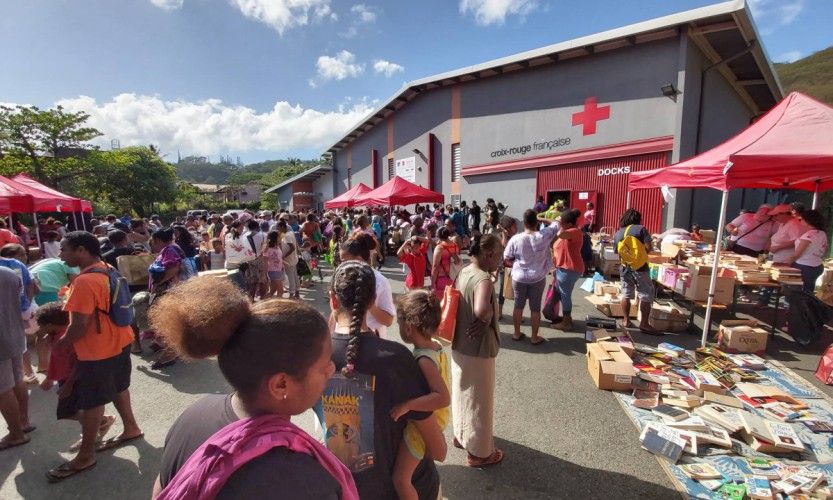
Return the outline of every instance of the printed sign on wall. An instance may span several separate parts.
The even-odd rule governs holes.
[[[415,183],[416,181],[416,159],[414,156],[397,160],[395,164],[396,170],[396,175],[410,182]]]

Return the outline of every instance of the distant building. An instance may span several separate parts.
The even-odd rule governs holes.
[[[216,201],[228,203],[234,202],[244,204],[254,203],[260,201],[263,189],[258,183],[249,183],[245,185],[204,184],[195,183],[191,185],[196,188],[203,194],[210,197]]]
[[[263,194],[275,192],[277,196],[278,207],[262,207],[266,208],[274,208],[292,210],[308,209],[323,210],[323,203],[333,197],[332,167],[325,165],[318,165],[265,190]]]

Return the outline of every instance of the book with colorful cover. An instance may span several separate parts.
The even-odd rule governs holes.
[[[327,383],[316,410],[324,431],[324,444],[334,454],[354,473],[365,471],[375,466],[374,423],[375,414],[374,407],[375,377],[364,374],[357,374],[352,377],[345,377],[337,371]]]
[[[690,370],[689,373],[697,389],[706,391],[723,392],[723,386],[712,373],[696,370]]]
[[[632,394],[634,398],[630,404],[635,407],[649,410],[659,405],[659,392],[639,389],[634,389]]]
[[[769,430],[770,434],[773,438],[772,442],[774,446],[782,449],[801,452],[805,450],[804,445],[795,430],[791,424],[768,421],[765,424]]]
[[[772,500],[772,491],[769,479],[762,476],[754,475],[752,476],[747,476],[745,480],[746,492],[749,497],[753,499]]]
[[[661,342],[657,347],[658,350],[672,357],[677,357],[681,355],[685,352],[684,348],[668,342]]]
[[[743,500],[746,494],[746,488],[745,484],[724,483],[711,499],[728,500]]]

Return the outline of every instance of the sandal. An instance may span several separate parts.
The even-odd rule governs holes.
[[[102,424],[101,424],[97,433],[95,444],[96,446],[100,445],[115,422],[115,417],[109,415],[104,417],[106,421]],[[79,440],[72,444],[69,448],[69,452],[76,452],[81,448],[82,438],[79,438]]]
[[[75,468],[71,466],[71,462],[65,462],[56,468],[46,472],[47,478],[50,483],[56,483],[75,475],[93,468],[97,462],[92,462],[92,464],[82,468]]]
[[[469,454],[467,459],[467,463],[469,467],[473,467],[480,468],[498,464],[503,460],[504,456],[503,452],[499,449],[496,448],[490,456],[485,458],[477,457],[473,455]]]
[[[122,446],[131,441],[142,439],[144,436],[143,432],[135,436],[127,437],[117,436],[103,441],[96,447],[96,451],[102,451],[117,448]]]

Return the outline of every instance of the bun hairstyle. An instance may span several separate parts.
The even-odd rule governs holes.
[[[447,241],[450,237],[451,236],[451,232],[448,228],[443,225],[443,226],[438,229],[437,232],[437,237],[441,240],[443,241]]]
[[[560,215],[562,224],[565,224],[571,226],[575,226],[578,220],[582,213],[577,209],[572,208],[567,210]]]
[[[350,312],[351,318],[349,330],[350,337],[347,345],[345,365],[342,369],[342,373],[348,377],[353,375],[360,342],[360,335],[364,319],[368,309],[375,299],[376,291],[376,279],[373,270],[369,265],[356,261],[347,261],[338,266],[334,273],[331,284],[331,290],[339,302],[339,312]]]
[[[184,357],[199,359],[217,355],[220,371],[245,402],[254,401],[265,380],[277,373],[284,373],[295,378],[303,378],[309,368],[321,355],[324,341],[329,335],[326,320],[311,306],[291,300],[275,299],[261,301],[253,306],[241,291],[229,281],[210,277],[195,277],[172,288],[155,303],[149,312],[151,327],[162,335],[168,344]]]
[[[473,239],[469,249],[469,255],[473,257],[478,257],[485,252],[490,251],[501,245],[500,239],[493,234],[476,234]]]
[[[400,326],[400,333],[402,325],[408,325],[413,328],[425,338],[429,338],[434,335],[439,327],[441,316],[441,311],[440,300],[435,294],[425,290],[413,290],[400,297],[396,304],[397,320]]]

